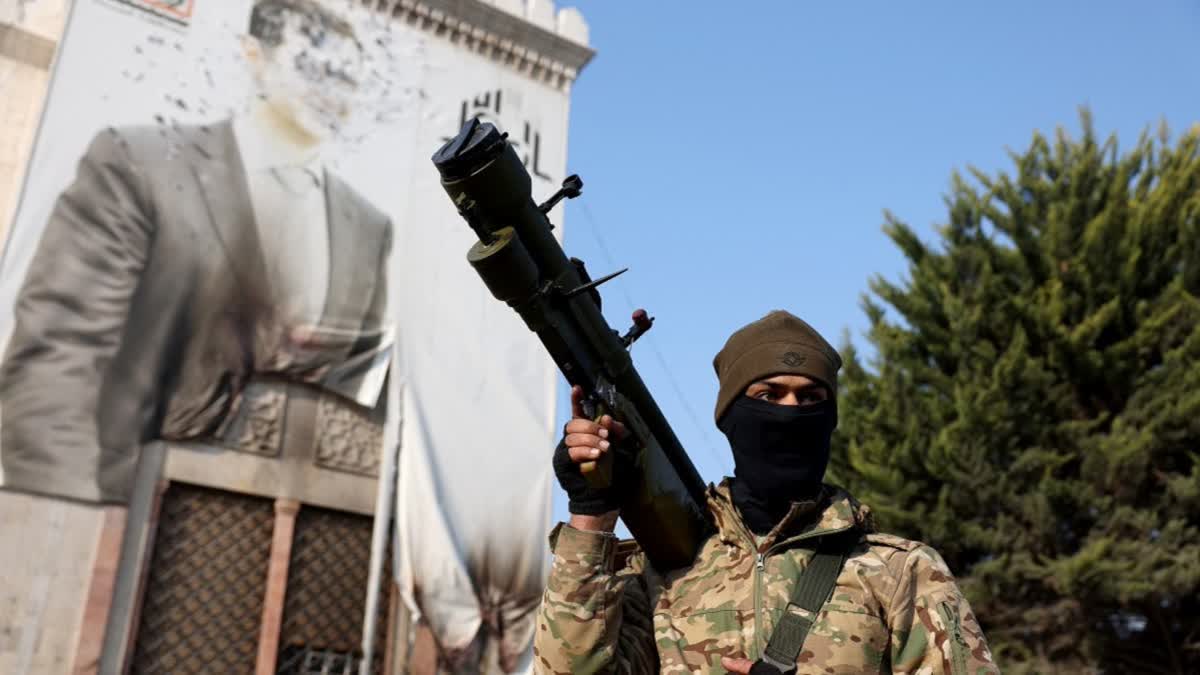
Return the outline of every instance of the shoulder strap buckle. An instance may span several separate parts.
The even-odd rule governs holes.
[[[789,664],[787,664],[777,661],[764,652],[759,661],[770,666],[781,675],[794,675],[797,670],[797,666],[794,660]],[[751,673],[755,673],[752,669]]]

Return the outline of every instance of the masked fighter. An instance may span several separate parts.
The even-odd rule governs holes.
[[[982,631],[942,557],[928,545],[875,531],[867,507],[840,488],[822,483],[837,420],[836,389],[841,357],[811,326],[787,312],[776,311],[734,333],[713,361],[720,382],[715,421],[729,441],[735,462],[735,476],[708,490],[708,506],[718,528],[688,567],[664,573],[652,569],[638,553],[618,570],[614,528],[620,485],[595,491],[582,478],[576,465],[601,457],[623,435],[623,426],[608,417],[595,424],[576,411],[555,461],[556,472],[569,497],[572,517],[553,532],[554,564],[537,626],[535,664],[543,673],[573,673],[970,673],[997,672]]]

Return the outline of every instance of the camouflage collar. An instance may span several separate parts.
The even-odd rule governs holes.
[[[787,516],[755,546],[755,538],[743,521],[731,498],[730,491],[731,478],[727,477],[718,485],[708,485],[708,505],[718,528],[718,535],[724,543],[739,546],[747,546],[760,552],[772,547],[845,530],[855,525],[866,532],[873,531],[872,518],[868,507],[856,500],[842,488],[826,484],[816,501],[794,503]]]

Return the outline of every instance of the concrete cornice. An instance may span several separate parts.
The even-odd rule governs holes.
[[[361,0],[365,7],[390,14],[396,19],[512,67],[523,74],[561,89],[568,89],[595,53],[588,45],[587,26],[579,12],[571,7],[556,11],[551,0]]]
[[[42,70],[48,70],[53,60],[56,45],[54,41],[30,31],[19,25],[4,22],[0,22],[0,57],[8,58]]]

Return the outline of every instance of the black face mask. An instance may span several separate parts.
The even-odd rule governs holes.
[[[793,502],[813,499],[818,495],[829,460],[831,436],[837,421],[836,401],[830,400],[807,406],[782,405],[743,396],[736,399],[717,425],[729,440],[735,461],[735,478],[732,488],[732,496],[747,525],[757,534],[766,534],[787,514]]]

